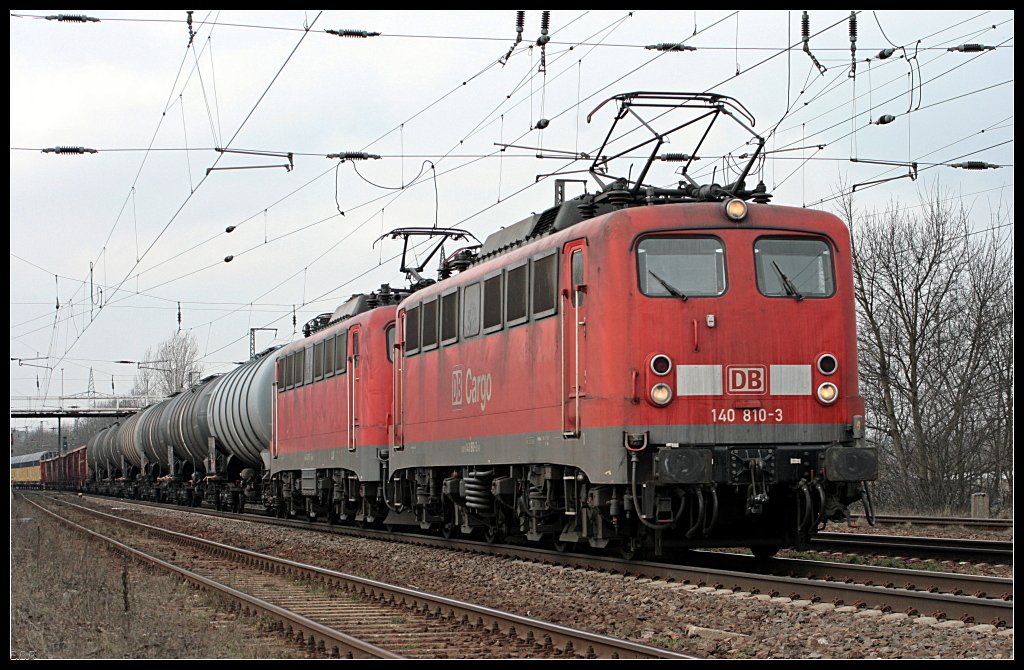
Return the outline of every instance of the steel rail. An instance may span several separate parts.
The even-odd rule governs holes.
[[[624,560],[616,558],[573,553],[562,553],[540,548],[490,544],[473,540],[451,539],[422,535],[402,535],[401,541],[409,544],[466,551],[473,553],[517,558],[548,564],[692,584],[755,594],[764,594],[831,603],[838,605],[855,605],[859,608],[872,608],[995,624],[1013,626],[1013,601],[987,597],[968,596],[865,584],[848,583],[801,577],[791,577],[698,566]],[[395,541],[396,535],[388,531],[351,528],[297,520],[283,520],[254,515],[252,521],[297,528]],[[928,571],[907,571],[918,575],[927,580]],[[212,514],[209,510],[192,508],[195,513]],[[239,519],[237,515],[216,513],[227,518]],[[838,570],[845,564],[831,564]]]
[[[889,553],[916,555],[932,558],[943,556],[967,557],[968,561],[984,558],[1013,561],[1013,542],[1007,541],[880,535],[853,533],[820,533],[811,539],[810,548],[814,550],[849,550],[874,551],[883,550]]]
[[[1011,529],[1013,525],[1013,519],[995,518],[936,517],[909,515],[875,515],[876,524],[887,525],[932,526],[946,527],[985,528],[999,530]],[[865,517],[858,515],[852,515],[850,519],[858,522],[865,521]]]
[[[280,621],[283,626],[294,634],[300,633],[311,644],[323,643],[325,649],[337,650],[338,655],[345,652],[359,658],[381,658],[398,660],[404,657],[326,626],[264,600],[237,590],[138,550],[83,526],[52,511],[26,498],[29,503],[66,525],[111,545],[118,551],[142,561],[151,563],[215,594],[240,603],[247,611],[267,615]],[[85,510],[89,508],[71,505]]]
[[[62,503],[94,515],[104,517],[178,540],[225,556],[234,555],[270,570],[279,569],[290,575],[313,580],[319,583],[335,584],[350,591],[356,591],[373,599],[404,603],[409,608],[456,620],[475,622],[477,628],[485,628],[496,634],[515,635],[521,639],[543,640],[570,657],[578,654],[585,657],[694,659],[695,657],[673,651],[597,634],[453,599],[264,554],[161,528],[60,500]]]

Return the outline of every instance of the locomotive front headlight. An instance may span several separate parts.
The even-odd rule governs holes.
[[[820,356],[817,361],[817,368],[822,374],[829,375],[833,374],[836,370],[838,366],[836,358],[832,354],[826,353]]]
[[[736,198],[726,200],[724,207],[725,213],[728,218],[734,221],[741,221],[747,214],[748,208],[746,202]]]
[[[838,397],[838,389],[835,384],[829,382],[825,382],[818,387],[817,392],[817,398],[822,404],[829,405],[835,402]]]
[[[650,392],[650,396],[653,403],[662,407],[672,400],[672,389],[666,384],[660,383],[653,386]]]
[[[672,363],[668,356],[662,354],[658,354],[651,359],[650,365],[652,372],[659,376],[665,376],[672,370]]]

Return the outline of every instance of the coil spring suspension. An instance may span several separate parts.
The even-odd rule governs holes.
[[[465,495],[466,507],[471,509],[489,512],[493,510],[493,496],[490,491],[490,480],[493,476],[493,470],[481,472],[474,471],[468,474],[463,480],[465,487]]]
[[[416,498],[417,505],[424,506],[428,504],[430,499],[430,488],[428,483],[423,483],[417,482],[416,489]]]

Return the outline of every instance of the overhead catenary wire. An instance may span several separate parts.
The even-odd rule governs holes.
[[[258,99],[238,127],[232,137],[224,146],[229,146],[241,131],[265,97],[270,88],[278,78],[308,34],[307,29]],[[132,269],[144,258],[155,245],[178,216],[193,196],[195,192],[210,177],[208,172],[191,193],[186,198],[143,253]],[[84,333],[88,328],[88,324],[66,348],[61,358],[73,349]],[[116,297],[117,293],[131,274],[131,269],[115,289],[112,297]],[[319,13],[312,23],[315,24],[320,15]],[[221,160],[219,156],[213,165]]]
[[[504,157],[509,157],[507,156],[511,155],[506,152]],[[442,171],[440,170],[436,171],[439,173]],[[403,153],[404,155],[404,150]],[[494,154],[489,154],[492,155]],[[260,210],[263,211],[265,210]],[[506,37],[505,39],[507,39]],[[404,182],[404,179],[403,180]],[[120,299],[120,296],[119,297]]]

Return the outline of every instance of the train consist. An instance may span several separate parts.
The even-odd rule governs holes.
[[[501,540],[553,542],[560,550],[580,544],[658,555],[669,546],[746,546],[761,556],[805,543],[824,521],[843,519],[854,501],[870,507],[866,483],[877,477],[877,453],[863,442],[863,402],[859,394],[850,238],[846,225],[828,213],[771,205],[762,185],[748,191],[743,184],[758,152],[733,184],[700,186],[688,179],[672,190],[641,184],[665,135],[656,136],[655,151],[636,182],[606,177],[607,158],[597,158],[591,172],[603,188],[534,214],[442,259],[440,279],[354,296],[336,311],[308,322],[304,339],[270,351],[225,375],[212,377],[92,437],[86,447],[90,477],[81,488],[118,495],[234,509],[254,506],[282,516],[423,528]],[[620,115],[648,108],[695,107],[743,121],[748,113],[731,98],[714,94],[631,93],[615,97]],[[424,229],[403,229],[406,240]],[[466,231],[430,231],[458,237]]]

